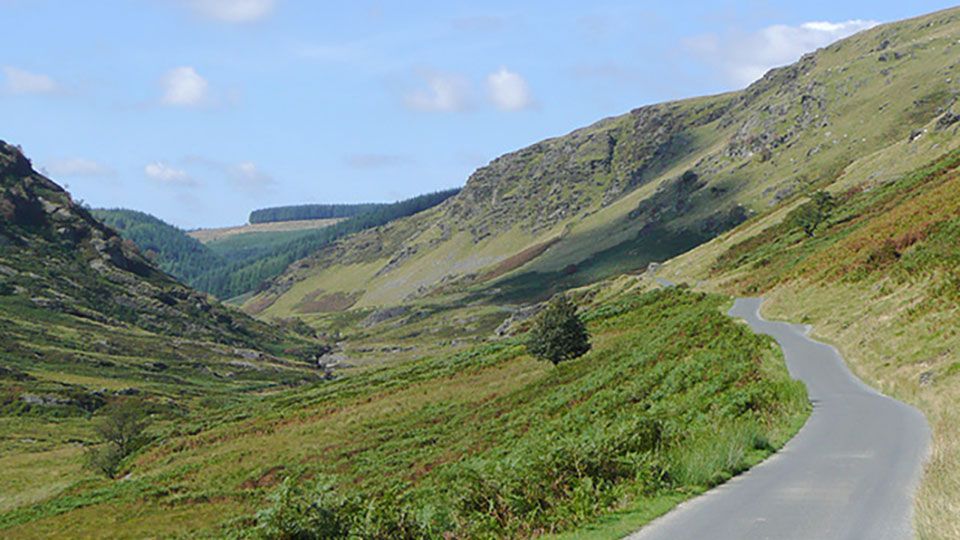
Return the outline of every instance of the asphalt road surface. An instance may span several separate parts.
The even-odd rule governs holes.
[[[754,468],[703,495],[684,503],[627,538],[631,540],[680,539],[714,540],[791,539],[818,540],[841,539],[887,540],[912,538],[912,499],[929,442],[929,430],[923,415],[914,408],[887,397],[868,387],[849,371],[836,349],[806,337],[807,327],[763,320],[758,313],[761,299],[738,299],[729,314],[744,319],[756,332],[771,335],[782,347],[791,375],[806,383],[814,409],[805,426],[782,450]]]

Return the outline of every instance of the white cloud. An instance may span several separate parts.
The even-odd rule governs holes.
[[[7,92],[13,94],[49,94],[58,92],[60,89],[59,85],[50,77],[46,75],[31,72],[11,66],[4,66],[3,71],[5,78],[5,83],[4,87]]]
[[[510,71],[502,66],[498,71],[487,76],[487,87],[490,99],[498,109],[509,111],[514,111],[528,108],[533,105],[533,99],[526,81],[520,74]]]
[[[255,22],[264,19],[272,13],[276,4],[276,0],[186,0],[194,12],[206,18],[228,23],[238,24]]]
[[[465,110],[469,106],[471,90],[469,82],[463,77],[458,75],[429,72],[420,74],[428,87],[410,93],[406,96],[405,103],[408,108],[421,111],[444,112],[453,112]]]
[[[163,185],[192,186],[196,185],[195,179],[184,170],[175,168],[164,162],[158,161],[146,165],[144,171],[147,177],[152,180]]]
[[[244,161],[228,168],[228,177],[234,184],[243,189],[254,190],[260,189],[275,182],[273,177],[259,169],[253,162],[248,161]]]
[[[719,36],[711,34],[697,37],[687,41],[688,48],[708,62],[719,68],[730,82],[739,85],[746,85],[760,78],[771,68],[788,64],[797,60],[804,54],[876,25],[877,21],[856,19],[841,22],[813,21],[794,26],[784,25],[772,25],[754,33]]]
[[[183,66],[172,69],[165,74],[161,81],[164,92],[160,102],[170,106],[191,107],[203,105],[209,101],[208,93],[209,89],[209,84],[193,67]]]
[[[55,177],[66,177],[70,176],[79,177],[95,177],[112,176],[117,173],[110,167],[96,161],[84,158],[68,158],[51,161],[42,169],[47,173]]]

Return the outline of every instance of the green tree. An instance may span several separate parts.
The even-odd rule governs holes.
[[[526,346],[529,353],[539,359],[551,361],[555,366],[561,362],[581,356],[590,350],[589,334],[583,322],[577,314],[576,308],[563,293],[555,296],[537,318],[532,329],[528,334]]]
[[[832,195],[828,192],[820,190],[811,195],[811,200],[803,204],[791,212],[787,219],[795,226],[801,228],[807,236],[812,237],[814,236],[818,227],[829,218],[836,204]]]
[[[112,478],[116,475],[121,461],[140,447],[144,441],[143,433],[148,424],[143,402],[134,398],[112,403],[104,407],[102,415],[94,427],[94,431],[104,444],[87,452],[87,463],[90,468]]]

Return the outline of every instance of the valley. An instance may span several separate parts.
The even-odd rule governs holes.
[[[389,203],[334,204],[323,201],[253,209],[243,226],[186,230],[144,211],[87,207],[15,145],[0,141],[0,538],[548,538],[819,537],[960,538],[960,360],[960,60],[960,7],[862,30],[774,68],[742,90],[648,105],[498,156],[466,178],[463,187],[430,192]],[[245,187],[274,185],[254,169],[184,158]],[[341,159],[354,171],[420,165],[398,155],[365,154]],[[161,181],[184,193],[200,184],[176,163],[161,169]]]

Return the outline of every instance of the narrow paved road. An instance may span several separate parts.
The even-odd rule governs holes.
[[[740,540],[765,539],[798,539],[809,540],[854,539],[877,540],[912,538],[912,498],[930,437],[927,424],[920,411],[878,393],[852,375],[835,348],[809,339],[804,326],[765,321],[759,315],[760,299],[738,299],[729,314],[744,319],[756,332],[770,335],[782,346],[791,375],[805,382],[814,408],[805,426],[781,451],[748,472],[699,497],[685,503],[627,538],[632,540],[681,539]]]

